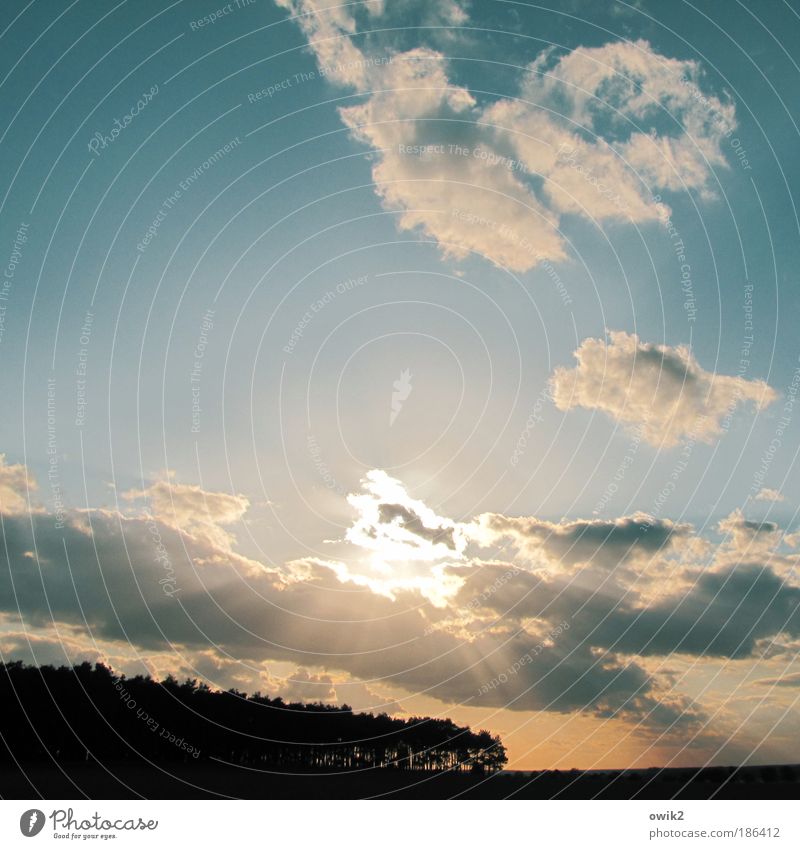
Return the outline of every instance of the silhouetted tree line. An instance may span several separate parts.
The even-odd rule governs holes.
[[[500,738],[482,730],[478,734],[447,719],[415,717],[404,719],[354,712],[349,706],[291,703],[257,694],[250,696],[236,690],[216,691],[193,679],[180,683],[171,676],[159,682],[147,676],[116,676],[108,666],[85,663],[74,667],[30,666],[15,662],[0,664],[0,732],[3,744],[0,758],[18,760],[120,760],[185,761],[213,758],[233,763],[301,771],[376,768],[491,772],[502,768],[508,759]]]

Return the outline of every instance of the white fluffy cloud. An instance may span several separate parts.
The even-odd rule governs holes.
[[[735,554],[741,551],[747,551],[749,555],[766,551],[772,551],[781,541],[782,533],[777,523],[769,521],[754,521],[746,519],[741,509],[737,509],[719,523],[718,528],[719,532],[730,539],[728,546]],[[791,535],[785,540],[789,543],[794,542]]]
[[[432,562],[442,558],[461,558],[466,544],[466,538],[460,525],[447,518],[439,516],[423,502],[410,497],[402,483],[380,470],[370,470],[362,482],[364,492],[348,495],[348,502],[357,510],[358,518],[347,533],[347,539],[360,547],[373,551],[384,560],[407,560]]]
[[[674,190],[685,188],[703,189],[709,178],[708,165],[725,165],[720,146],[726,130],[735,126],[735,110],[732,104],[701,93],[699,86],[701,68],[695,61],[673,59],[657,54],[645,40],[632,42],[618,41],[595,48],[579,48],[563,56],[547,50],[531,67],[533,74],[524,92],[532,102],[558,109],[562,116],[575,124],[582,136],[592,140],[598,160],[613,152],[630,170],[626,180],[637,174],[647,185]]]
[[[28,507],[28,500],[27,495],[28,491],[35,493],[37,486],[36,481],[29,476],[25,464],[7,464],[5,454],[0,454],[0,512],[14,514],[26,511]]]
[[[315,54],[322,72],[333,81],[339,84],[362,89],[368,85],[371,65],[349,38],[356,32],[355,4],[344,3],[339,0],[276,0],[277,5],[281,6],[297,17],[297,21]],[[380,14],[383,9],[383,0],[373,0],[358,7],[366,14]]]
[[[354,581],[392,598],[400,591],[418,591],[438,607],[446,604],[447,598],[458,588],[459,582],[448,575],[443,564],[462,559],[468,541],[463,525],[438,515],[422,501],[411,498],[402,483],[380,470],[370,470],[362,482],[362,492],[349,495],[347,500],[356,512],[356,519],[346,534],[346,540],[367,554],[348,563],[331,563],[325,564],[344,580]]]
[[[608,340],[592,338],[584,340],[574,354],[578,365],[574,368],[557,368],[551,379],[552,396],[557,407],[563,411],[579,407],[599,410],[627,426],[638,429],[644,439],[656,446],[672,446],[687,438],[708,442],[720,434],[738,405],[749,402],[759,409],[771,403],[778,395],[763,381],[716,374],[701,367],[687,346],[673,347],[642,342],[637,335],[623,332],[610,332]]]
[[[337,695],[333,685],[333,680],[328,674],[318,675],[312,674],[309,670],[299,666],[291,676],[283,681],[280,694],[286,702],[336,703]]]
[[[403,54],[382,70],[381,91],[372,94],[364,103],[340,110],[343,119],[355,138],[375,149],[377,162],[373,167],[374,184],[386,207],[399,212],[398,223],[402,230],[419,229],[437,241],[445,254],[463,258],[472,250],[519,272],[535,265],[538,257],[561,258],[564,254],[557,218],[526,184],[510,158],[498,150],[490,130],[480,127],[481,115],[469,90],[449,84],[444,56],[422,47]]]
[[[785,500],[785,497],[777,490],[769,488],[762,488],[755,496],[755,500],[760,501],[777,502],[781,502]]]
[[[700,90],[701,70],[697,62],[667,58],[655,52],[646,41],[614,42],[595,48],[578,48],[565,54],[548,48],[528,65],[520,82],[519,96],[479,105],[469,89],[451,84],[446,56],[424,46],[392,54],[390,62],[376,64],[354,44],[360,22],[373,22],[384,10],[378,5],[335,8],[332,0],[280,0],[285,7],[302,16],[299,20],[322,67],[338,63],[340,71],[326,76],[365,95],[364,102],[339,110],[354,137],[372,149],[374,186],[387,208],[398,213],[399,228],[419,231],[435,240],[445,254],[460,258],[474,251],[496,264],[520,272],[567,255],[560,229],[561,216],[573,213],[596,221],[621,220],[638,224],[658,221],[671,212],[653,197],[658,191],[691,189],[709,194],[713,167],[725,167],[722,140],[736,126],[734,105]],[[451,3],[442,23],[462,24],[467,17],[459,4]]]
[[[144,500],[145,512],[172,528],[206,541],[222,549],[229,549],[236,539],[224,526],[239,522],[249,507],[250,501],[243,495],[207,491],[196,485],[181,484],[169,479],[157,481],[143,490],[133,490],[122,494],[125,499],[131,501]]]

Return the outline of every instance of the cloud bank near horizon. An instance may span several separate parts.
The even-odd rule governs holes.
[[[668,658],[754,660],[768,643],[800,639],[800,590],[790,566],[797,555],[773,523],[750,522],[738,511],[719,525],[724,541],[712,547],[688,526],[637,514],[613,520],[548,520],[488,513],[463,523],[438,515],[384,472],[373,470],[350,500],[354,513],[351,557],[346,562],[301,558],[274,569],[237,554],[230,529],[221,538],[207,532],[212,517],[187,528],[168,522],[169,516],[102,510],[67,511],[63,529],[43,507],[27,513],[2,510],[9,562],[0,579],[0,608],[4,616],[3,653],[25,647],[20,634],[31,635],[52,653],[57,641],[65,652],[101,659],[115,645],[120,652],[173,656],[180,669],[200,669],[210,677],[242,676],[244,668],[263,669],[262,678],[277,688],[269,664],[294,664],[289,692],[332,699],[351,688],[361,704],[392,701],[382,691],[432,697],[446,704],[528,711],[551,711],[625,720],[640,735],[705,734],[706,708],[661,667]],[[167,479],[162,485],[176,488],[176,504],[188,495],[220,508],[220,522],[226,525],[244,502]],[[32,480],[17,468],[11,477]]]

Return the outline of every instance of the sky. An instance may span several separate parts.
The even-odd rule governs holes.
[[[120,672],[197,677],[218,686],[404,715],[442,715],[503,735],[513,769],[798,762],[800,674],[799,480],[800,407],[798,156],[798,9],[789,2],[518,2],[514,0],[259,0],[97,3],[11,0],[0,31],[2,281],[0,295],[3,415],[0,419],[0,655],[38,663],[107,662]]]

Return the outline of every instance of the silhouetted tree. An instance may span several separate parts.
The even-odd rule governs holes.
[[[307,771],[376,768],[491,772],[501,769],[508,759],[500,738],[484,730],[476,733],[447,719],[416,717],[404,719],[354,712],[349,706],[291,703],[257,694],[249,696],[237,690],[215,691],[191,678],[181,683],[171,676],[158,683],[148,676],[118,677],[104,664],[38,668],[12,662],[0,665],[0,733],[4,747],[0,747],[0,758],[24,761],[53,758],[62,762],[85,759],[170,761],[214,758],[231,763],[270,766]]]

